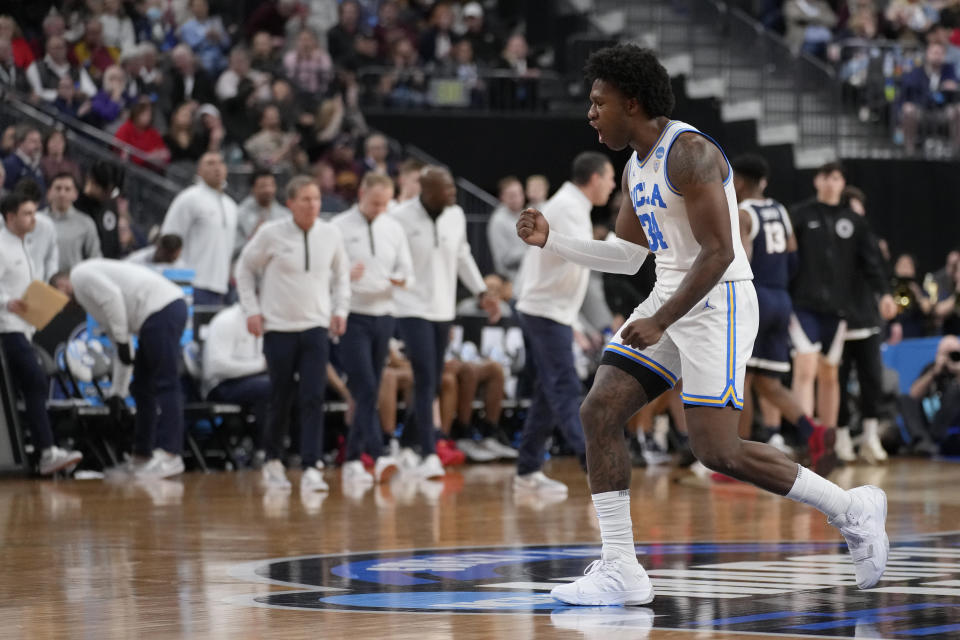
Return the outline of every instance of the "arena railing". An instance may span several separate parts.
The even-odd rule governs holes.
[[[112,150],[120,144],[111,136],[79,121],[72,122],[26,101],[9,90],[3,90],[0,94],[0,124],[4,128],[22,123],[30,123],[43,130],[60,129],[66,134],[69,156],[85,170],[98,161],[113,166],[118,176],[124,176],[120,191],[130,204],[130,213],[134,220],[143,226],[148,227],[161,222],[171,201],[185,186],[125,159]],[[134,149],[129,158],[140,154]]]

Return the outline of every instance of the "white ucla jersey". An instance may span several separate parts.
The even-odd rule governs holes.
[[[656,255],[657,287],[676,288],[691,268],[700,251],[700,246],[692,232],[683,196],[671,184],[667,175],[667,160],[673,143],[681,133],[692,132],[702,135],[715,144],[714,140],[691,125],[678,121],[670,121],[644,159],[639,159],[636,152],[631,156],[628,175],[629,195],[648,241],[650,250]],[[732,168],[727,161],[727,176],[724,183],[735,258],[721,278],[720,282],[752,280],[753,274],[740,238],[739,213],[732,177]]]

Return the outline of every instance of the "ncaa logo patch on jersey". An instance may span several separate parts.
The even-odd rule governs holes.
[[[854,234],[854,226],[853,222],[845,218],[841,218],[836,222],[835,229],[838,236],[843,239],[849,239]]]

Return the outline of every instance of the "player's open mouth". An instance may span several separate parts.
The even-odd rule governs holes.
[[[590,122],[590,126],[594,128],[597,131],[598,135],[598,140],[602,143],[603,139],[602,133],[598,125],[593,122]]]

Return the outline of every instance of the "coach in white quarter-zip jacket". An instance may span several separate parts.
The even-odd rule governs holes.
[[[170,205],[161,228],[161,234],[178,234],[183,240],[182,260],[188,268],[195,270],[193,302],[198,305],[221,305],[228,290],[231,261],[234,249],[237,226],[237,205],[224,191],[226,185],[227,169],[220,152],[207,152],[201,157],[197,167],[197,182],[179,194]]]
[[[40,472],[45,475],[75,464],[83,457],[79,452],[63,450],[55,445],[46,407],[49,385],[46,374],[40,366],[30,341],[35,329],[20,316],[28,310],[22,296],[32,280],[43,279],[42,265],[32,259],[24,238],[36,227],[37,203],[20,194],[11,194],[0,200],[0,210],[5,224],[0,230],[0,344],[14,385],[18,387],[24,398],[26,416],[29,424],[32,443],[37,451],[41,451]]]
[[[465,213],[456,203],[456,187],[449,171],[439,166],[428,166],[421,172],[421,196],[401,203],[388,213],[400,223],[406,234],[413,259],[415,285],[394,291],[398,333],[404,344],[414,372],[416,431],[411,420],[406,421],[402,437],[401,466],[410,467],[419,463],[419,474],[425,477],[437,477],[444,473],[435,452],[436,446],[435,429],[432,419],[432,403],[437,394],[451,322],[455,316],[457,277],[474,294],[481,297],[481,302],[493,322],[499,321],[499,308],[497,299],[485,295],[486,288],[467,241]],[[420,463],[409,448],[418,443],[424,458]]]
[[[360,183],[358,204],[332,219],[343,235],[346,251],[352,266],[351,302],[347,330],[341,341],[342,365],[347,375],[347,385],[356,403],[355,415],[347,437],[346,460],[342,474],[344,484],[361,485],[382,480],[397,463],[389,456],[382,456],[382,436],[376,416],[379,385],[394,327],[394,289],[412,286],[414,279],[412,259],[405,233],[398,222],[386,214],[393,194],[393,182],[388,176],[368,172]],[[373,478],[366,472],[361,461],[362,453],[367,453],[376,461]]]
[[[320,472],[324,414],[323,407],[330,337],[342,336],[346,328],[350,302],[350,268],[339,227],[318,219],[321,203],[320,188],[310,177],[298,176],[287,184],[287,206],[293,214],[290,218],[268,222],[261,226],[241,253],[236,271],[238,292],[250,333],[264,336],[264,350],[272,387],[271,418],[266,450],[267,463],[262,470],[266,488],[288,489],[290,485],[286,477],[282,460],[295,384],[295,374],[299,374],[300,453],[304,470],[301,480],[301,491],[324,491],[328,488]]]
[[[583,303],[589,283],[590,269],[570,262],[548,250],[530,248],[522,261],[518,277],[517,310],[528,353],[536,370],[536,391],[522,431],[514,487],[519,490],[566,494],[567,486],[546,477],[541,470],[547,438],[555,427],[559,427],[568,443],[584,463],[585,444],[579,410],[582,386],[576,372],[572,350],[573,337],[572,326]],[[555,236],[563,234],[585,242],[593,239],[591,209],[606,204],[616,184],[613,167],[605,155],[597,152],[583,152],[574,159],[571,178],[543,205],[542,212]]]
[[[187,307],[180,287],[147,267],[127,262],[108,259],[90,259],[79,264],[70,272],[70,281],[76,301],[94,317],[116,346],[116,357],[125,365],[133,364],[133,382],[130,389],[137,406],[134,446],[134,455],[140,458],[143,464],[134,464],[130,470],[137,476],[165,477],[182,473],[184,469],[181,453],[184,435],[183,401],[178,369],[181,360],[180,341],[187,321]],[[130,345],[132,336],[138,337],[136,357],[132,358]]]

